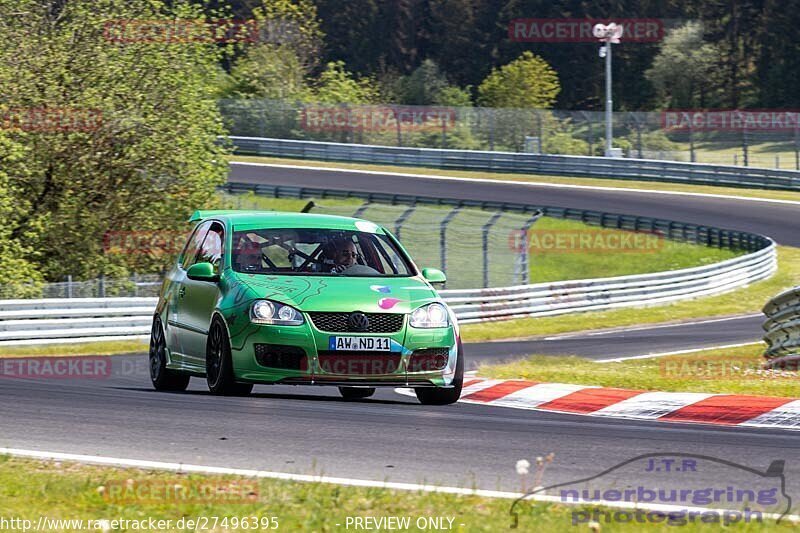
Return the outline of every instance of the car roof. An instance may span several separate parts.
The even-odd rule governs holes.
[[[242,210],[217,210],[215,211],[197,211],[190,217],[190,222],[196,222],[208,219],[214,219],[226,222],[235,229],[286,228],[303,228],[342,229],[358,231],[370,231],[364,224],[375,227],[372,231],[377,230],[377,225],[365,220],[356,218],[332,215],[305,213],[270,211]]]

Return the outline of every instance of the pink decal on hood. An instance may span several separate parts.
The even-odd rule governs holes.
[[[381,309],[390,309],[402,300],[394,298],[383,298],[379,300],[378,304]]]

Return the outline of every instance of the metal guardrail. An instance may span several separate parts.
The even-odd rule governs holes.
[[[108,340],[120,340],[143,339],[149,336],[153,313],[157,302],[157,298],[52,298],[29,300],[0,300],[0,345],[10,345],[81,342]]]
[[[516,318],[550,316],[561,314],[626,307],[638,307],[649,306],[722,293],[770,277],[777,268],[775,243],[759,251],[711,265],[657,273],[606,278],[536,284],[514,287],[472,290],[444,290],[439,293],[456,314],[460,323],[467,323]]]
[[[800,190],[800,172],[796,171],[638,159],[533,154],[525,153],[395,147],[235,136],[230,138],[235,146],[235,153],[330,161],[429,167],[447,169],[474,170],[549,175],[559,175],[614,179],[668,182],[782,190]]]
[[[800,286],[781,293],[770,300],[763,308],[763,312],[767,318],[762,327],[765,331],[764,341],[769,345],[764,355],[772,365],[779,365],[793,361],[796,366],[800,361]]]

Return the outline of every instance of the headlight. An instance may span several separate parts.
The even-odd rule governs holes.
[[[440,328],[449,326],[449,319],[447,309],[441,304],[437,303],[433,303],[426,306],[421,307],[412,312],[410,322],[410,326],[417,328]]]
[[[305,323],[301,313],[293,307],[280,303],[267,300],[257,300],[252,305],[250,314],[252,323],[262,324],[281,325],[299,325]]]

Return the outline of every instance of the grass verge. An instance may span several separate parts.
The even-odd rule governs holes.
[[[769,299],[784,290],[800,284],[800,248],[778,246],[778,272],[770,278],[731,292],[715,296],[683,301],[655,307],[622,309],[556,316],[462,325],[462,334],[465,341],[470,342],[548,335],[567,332],[667,322],[709,317],[758,312]]]
[[[228,159],[233,162],[247,162],[337,168],[411,174],[422,174],[479,179],[490,179],[540,183],[546,183],[618,188],[632,188],[659,191],[682,192],[736,196],[748,198],[757,198],[796,201],[800,201],[800,192],[766,190],[707,185],[697,185],[644,181],[596,178],[586,178],[563,176],[551,176],[478,171],[462,171],[445,169],[384,165],[373,165],[362,163],[348,163],[251,156],[232,156]]]
[[[268,530],[254,525],[271,524],[270,518],[277,519],[277,530],[310,531],[346,531],[347,517],[408,517],[413,525],[419,518],[439,518],[452,519],[452,531],[501,531],[509,529],[511,500],[480,497],[354,487],[264,479],[193,475],[91,466],[70,463],[46,462],[0,456],[0,497],[4,519],[16,518],[31,521],[34,528],[42,516],[52,520],[108,520],[107,526],[127,525],[127,528],[98,528],[97,531],[114,531],[154,530],[149,527],[135,527],[131,524],[111,524],[112,520],[144,521],[169,519],[172,523],[161,531],[221,531]],[[521,531],[574,531],[573,512],[594,509],[594,507],[529,502],[520,506],[519,526]],[[765,518],[763,523],[751,523],[743,527],[731,526],[731,529],[751,531],[790,530],[791,524],[778,525]],[[602,531],[640,531],[643,525],[612,523],[602,525]],[[206,527],[178,527],[180,520],[207,517]],[[689,526],[692,531],[717,531],[720,524],[696,524]],[[672,531],[674,526],[663,523],[651,526],[653,530]],[[50,531],[80,531],[63,523]],[[180,500],[184,494],[195,500],[187,503]],[[411,527],[400,531],[421,531],[416,527]],[[175,486],[184,487],[179,493]],[[585,525],[579,530],[589,531]]]
[[[640,390],[683,392],[720,393],[788,397],[800,397],[798,382],[800,375],[795,371],[771,371],[759,369],[763,359],[764,345],[759,343],[735,348],[697,351],[692,353],[654,358],[602,363],[579,357],[559,357],[535,355],[523,360],[499,365],[482,365],[478,373],[484,377],[507,379],[528,379],[533,381],[580,384]]]

